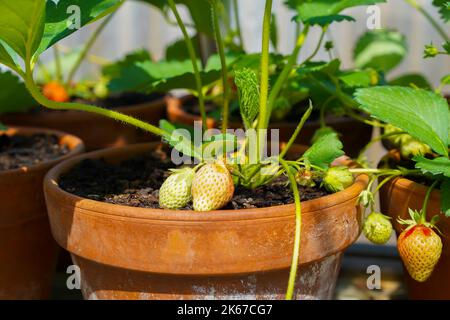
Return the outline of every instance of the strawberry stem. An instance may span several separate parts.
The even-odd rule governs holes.
[[[439,181],[437,180],[433,182],[433,183],[428,189],[426,194],[421,212],[420,220],[420,224],[424,224],[426,221],[426,214],[429,201],[431,194],[435,187],[438,183]]]
[[[295,213],[296,217],[295,226],[295,233],[293,254],[288,283],[288,286],[285,298],[287,300],[292,300],[293,297],[298,268],[301,238],[301,230],[302,222],[301,207],[301,203],[300,196],[297,184],[294,175],[290,172],[289,167],[286,161],[280,158],[280,163],[281,163],[289,179],[293,194],[295,203]]]

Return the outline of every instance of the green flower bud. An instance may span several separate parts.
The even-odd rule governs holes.
[[[354,181],[354,177],[347,167],[342,166],[338,167],[332,167],[328,169],[324,177],[323,181],[323,185],[327,191],[334,193],[341,191],[348,187],[352,185]]]
[[[373,243],[378,244],[384,244],[388,242],[391,236],[393,229],[392,225],[389,218],[380,213],[373,212],[368,215],[364,222],[363,229],[363,233],[367,239]]]
[[[305,169],[300,169],[295,176],[295,178],[297,182],[300,186],[309,187],[314,187],[316,184],[314,180],[314,174],[312,171]]]
[[[425,46],[424,54],[424,58],[431,58],[437,56],[439,53],[439,49],[437,48],[432,44]]]

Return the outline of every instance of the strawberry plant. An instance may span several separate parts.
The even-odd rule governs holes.
[[[350,20],[352,18],[338,14],[344,9],[352,5],[360,5],[381,2],[376,0],[366,1],[339,1],[339,5],[316,6],[315,2],[299,2],[299,19],[305,27],[299,36],[295,50],[287,59],[270,90],[270,67],[271,55],[269,51],[272,20],[272,0],[266,0],[264,13],[261,55],[256,60],[260,66],[257,71],[237,62],[235,68],[235,84],[237,88],[240,113],[244,126],[250,134],[241,139],[227,131],[230,84],[229,79],[230,57],[225,53],[226,44],[219,24],[221,5],[220,0],[210,0],[213,32],[219,54],[211,64],[219,63],[222,86],[222,132],[211,136],[199,145],[178,134],[177,127],[163,120],[159,128],[119,112],[77,102],[62,102],[49,99],[37,84],[33,73],[40,54],[73,31],[61,23],[54,24],[54,19],[61,16],[59,11],[48,10],[49,3],[43,0],[30,0],[7,5],[0,1],[0,37],[0,62],[15,71],[23,80],[32,97],[41,105],[54,110],[77,110],[99,114],[132,125],[159,136],[180,153],[189,158],[194,158],[198,164],[193,168],[176,168],[161,188],[160,207],[179,208],[192,200],[194,209],[203,212],[222,208],[231,200],[236,186],[252,189],[268,184],[278,177],[285,176],[292,190],[295,204],[295,235],[291,269],[286,296],[289,300],[293,297],[300,252],[301,219],[300,184],[316,184],[332,193],[341,191],[354,183],[353,173],[346,167],[332,167],[331,163],[343,154],[342,145],[336,133],[331,131],[321,131],[315,138],[315,142],[303,155],[293,159],[287,157],[289,151],[311,113],[313,108],[312,102],[303,115],[294,133],[280,154],[272,157],[261,157],[266,141],[265,133],[269,123],[275,102],[280,96],[283,87],[291,72],[310,26],[317,24],[324,27],[335,21]],[[142,80],[146,87],[171,89],[183,82],[188,84],[196,93],[202,106],[205,84],[217,75],[217,67],[201,69],[197,55],[174,0],[169,0],[165,3],[170,8],[183,34],[191,65],[189,73],[181,73],[180,70],[186,70],[186,61],[169,64],[174,72],[173,77],[167,78],[161,77],[162,68],[158,70],[150,61],[137,61],[136,56],[126,59],[118,64],[126,64],[131,61],[141,66],[141,78],[127,77],[130,82]],[[122,1],[98,0],[95,7],[84,2],[79,3],[84,16],[83,25],[109,13]],[[328,70],[336,67],[336,62],[325,64],[316,64],[305,66],[306,71]],[[116,65],[110,67],[108,72],[117,72]],[[338,93],[347,101],[352,101],[350,97]],[[247,152],[247,147],[255,148],[255,153]]]

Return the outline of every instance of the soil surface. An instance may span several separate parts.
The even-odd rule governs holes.
[[[169,174],[168,169],[174,166],[163,152],[149,153],[123,162],[118,165],[109,164],[103,160],[86,160],[77,165],[69,172],[61,177],[59,184],[61,188],[70,193],[89,199],[128,206],[150,208],[159,208],[159,189],[165,179]],[[294,201],[286,178],[280,178],[270,184],[251,191],[240,187],[236,189],[232,200],[224,209],[258,208],[293,203]],[[306,188],[300,187],[301,198],[303,201],[319,198],[329,193],[319,188]],[[188,210],[192,209],[191,204],[183,209]]]
[[[0,134],[0,171],[17,169],[23,167],[27,167],[58,158],[68,153],[69,151],[68,147],[59,145],[59,140],[57,136],[45,134],[37,134],[30,136],[23,136],[19,135],[9,136],[4,134]]]

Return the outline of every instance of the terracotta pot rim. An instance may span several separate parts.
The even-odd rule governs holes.
[[[58,182],[60,176],[82,160],[96,158],[101,158],[105,153],[112,154],[122,154],[124,150],[145,150],[159,143],[148,143],[138,144],[122,147],[110,148],[79,155],[58,164],[49,171],[44,180],[44,188],[53,192],[65,199],[64,203],[69,206],[83,209],[87,214],[91,214],[99,216],[120,219],[134,219],[144,221],[148,221],[163,220],[167,222],[194,222],[239,221],[284,218],[288,216],[293,216],[295,205],[291,204],[261,208],[256,208],[233,210],[218,210],[205,213],[201,213],[190,210],[172,210],[134,207],[114,204],[83,198],[65,191],[59,187]],[[320,213],[320,211],[349,201],[354,201],[365,187],[368,180],[368,175],[358,175],[354,184],[343,191],[316,199],[302,202],[302,210],[303,214],[313,214]],[[98,212],[99,204],[102,208],[102,212]]]
[[[193,98],[193,95],[188,95],[178,96],[168,95],[166,99],[168,107],[168,113],[178,118],[182,118],[187,119],[191,122],[197,121],[201,121],[200,116],[195,114],[189,113],[181,107],[184,102],[185,103]],[[276,128],[291,127],[295,128],[298,124],[297,122],[279,121],[272,122],[271,122],[269,127]],[[327,124],[330,125],[341,123],[349,122],[354,120],[350,118],[332,116],[327,118]],[[216,119],[207,116],[207,120],[212,125],[216,123]],[[319,120],[308,120],[305,126],[320,122]],[[239,122],[231,121],[230,123],[230,127],[238,127]],[[183,102],[179,104],[178,101]]]
[[[35,114],[30,114],[26,112],[20,113],[21,112],[11,113],[7,113],[2,116],[8,119],[8,117],[25,116],[29,116],[41,118],[57,118],[61,116],[61,114],[66,115],[72,115],[77,114],[75,115],[85,114],[91,118],[94,114],[86,112],[75,110],[65,110],[62,112],[43,112]],[[117,107],[110,109],[112,110],[124,113],[133,113],[145,108],[151,108],[159,106],[165,105],[167,97],[163,96],[159,98],[152,101],[135,104],[125,105]]]
[[[36,172],[43,169],[47,167],[51,167],[57,163],[68,159],[80,153],[84,152],[85,147],[83,141],[79,138],[75,136],[61,131],[50,129],[34,127],[8,126],[8,130],[0,132],[10,135],[18,134],[29,135],[38,134],[42,133],[56,135],[61,143],[64,143],[64,140],[70,140],[73,147],[70,147],[68,153],[60,157],[50,160],[46,161],[27,167],[23,167],[15,169],[10,170],[0,171],[0,179],[9,176],[21,174],[28,174],[32,172]]]
[[[428,190],[428,187],[422,184],[416,182],[410,179],[403,177],[398,177],[393,179],[390,183],[397,188],[404,190],[410,190],[415,195],[425,195]],[[381,159],[390,158],[394,159],[398,157],[395,156],[400,154],[400,151],[397,149],[392,149]],[[432,191],[431,198],[433,199],[436,197],[440,197],[440,192],[437,188]]]

